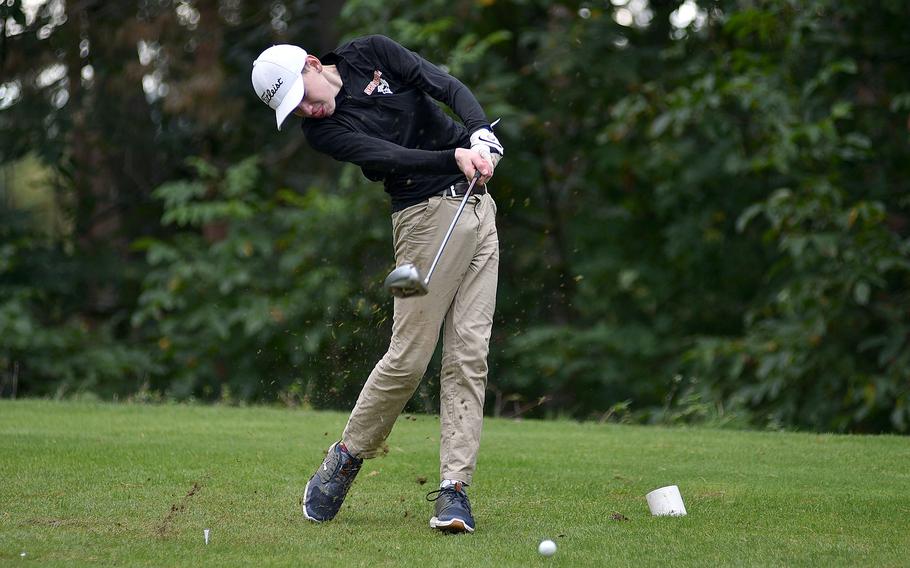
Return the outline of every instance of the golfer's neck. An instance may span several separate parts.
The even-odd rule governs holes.
[[[334,97],[339,93],[343,85],[342,79],[335,65],[323,65],[323,73],[327,82],[333,87],[332,95]]]

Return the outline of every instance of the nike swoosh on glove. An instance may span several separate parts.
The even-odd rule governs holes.
[[[470,138],[471,150],[479,153],[493,165],[494,169],[504,154],[504,148],[493,132],[489,127],[484,127],[474,132]]]

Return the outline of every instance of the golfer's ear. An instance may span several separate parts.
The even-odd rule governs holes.
[[[307,54],[305,70],[310,69],[317,72],[321,72],[322,68],[322,64],[320,60],[315,56]]]

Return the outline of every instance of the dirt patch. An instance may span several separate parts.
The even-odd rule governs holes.
[[[48,517],[37,517],[29,519],[22,524],[26,525],[37,526],[49,526],[55,528],[63,526],[69,526],[86,527],[91,526],[91,523],[87,521],[75,519],[68,519]]]
[[[203,486],[202,482],[198,481],[193,483],[192,487],[180,501],[171,505],[169,510],[157,527],[156,532],[159,537],[165,537],[169,532],[177,515],[185,511],[191,499],[200,492]]]

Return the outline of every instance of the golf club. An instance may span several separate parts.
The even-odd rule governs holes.
[[[429,282],[447,243],[476,183],[481,176],[479,169],[475,174],[468,187],[456,213],[447,231],[425,278],[421,278],[420,272],[415,265],[408,263],[393,269],[385,280],[384,286],[392,295],[401,298],[406,298],[414,296],[422,296],[427,294]]]

